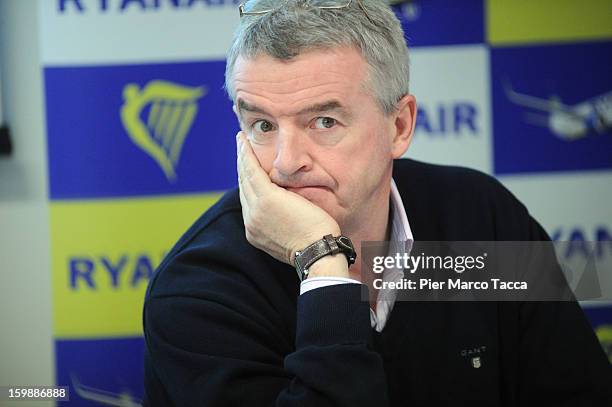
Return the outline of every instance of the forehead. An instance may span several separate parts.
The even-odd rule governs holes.
[[[234,66],[233,79],[236,103],[246,102],[250,104],[265,105],[279,109],[288,114],[293,109],[298,109],[308,104],[321,103],[330,100],[337,100],[344,105],[348,105],[356,98],[367,96],[364,84],[367,74],[367,63],[357,50],[348,47],[329,50],[308,51],[286,62],[266,55],[261,55],[251,58],[238,57]]]

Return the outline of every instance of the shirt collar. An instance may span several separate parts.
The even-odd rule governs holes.
[[[390,237],[389,241],[407,241],[407,250],[409,251],[414,241],[413,236],[402,199],[397,188],[395,181],[391,178],[391,193],[390,197],[391,203],[391,214],[392,220]]]
[[[410,253],[414,240],[403,202],[396,185],[393,179],[391,179],[390,209],[391,225],[391,230],[389,238],[389,256],[395,256],[395,253]],[[397,296],[397,290],[384,289],[379,291],[377,298],[376,312],[370,308],[370,317],[371,325],[377,332],[381,332],[385,326],[392,310]],[[391,281],[398,282],[405,276],[402,269],[393,268],[385,270],[382,276],[383,281]]]

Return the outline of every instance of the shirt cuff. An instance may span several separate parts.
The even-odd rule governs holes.
[[[338,277],[315,277],[311,278],[308,278],[301,282],[300,287],[300,295],[301,295],[311,290],[315,289],[334,285],[347,284],[361,284],[360,281],[348,278]]]

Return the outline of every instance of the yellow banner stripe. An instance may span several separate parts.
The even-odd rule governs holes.
[[[54,201],[50,203],[54,332],[57,339],[126,336],[142,334],[141,320],[143,300],[149,276],[178,239],[201,214],[218,200],[220,192],[201,195],[90,201]]]
[[[612,0],[590,0],[586,1],[572,0],[488,0],[486,9],[488,33],[488,42],[493,45],[506,45],[532,43],[566,42],[592,40],[603,40],[612,38]]]

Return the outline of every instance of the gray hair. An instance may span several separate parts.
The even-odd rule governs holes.
[[[243,16],[235,33],[233,42],[228,52],[225,76],[225,87],[231,99],[235,101],[235,90],[233,86],[233,69],[238,57],[253,58],[261,54],[287,61],[306,51],[351,46],[359,50],[370,68],[368,74],[366,85],[373,94],[383,112],[388,115],[395,110],[397,102],[405,95],[409,93],[409,61],[408,50],[400,23],[390,7],[382,0],[360,0],[367,12],[367,16],[356,0],[346,9],[320,9],[308,6],[309,0],[250,0],[257,2],[259,8],[273,10],[265,14],[253,16]],[[330,0],[328,4],[342,4],[339,0]]]

